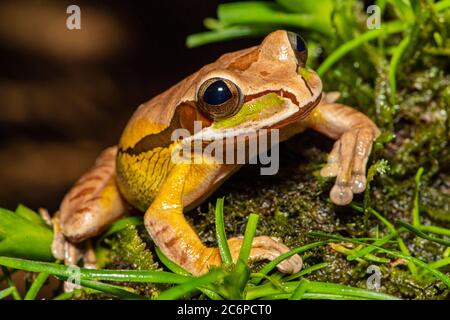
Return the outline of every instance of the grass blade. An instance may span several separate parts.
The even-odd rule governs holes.
[[[247,263],[249,258],[254,236],[256,232],[256,229],[259,218],[259,216],[255,214],[250,214],[246,227],[246,228],[240,251],[238,260],[242,261],[246,263]]]
[[[49,273],[41,272],[36,278],[27,292],[24,298],[24,300],[34,300],[39,292],[41,288],[49,277]]]
[[[15,292],[15,287],[10,287],[6,289],[0,291],[0,300],[1,300],[7,297],[12,294],[13,294],[14,290]]]
[[[330,263],[324,262],[312,266],[306,269],[302,270],[297,273],[293,274],[289,276],[284,279],[285,281],[289,281],[294,280],[305,275],[309,274],[313,272],[324,268],[328,266],[329,264]]]
[[[80,285],[89,288],[94,289],[101,292],[112,295],[125,300],[146,300],[147,298],[134,293],[124,289],[122,287],[108,284],[95,281],[87,280],[80,280]],[[68,278],[63,277],[63,280],[66,280]]]
[[[356,37],[352,40],[345,43],[333,51],[322,63],[317,70],[318,76],[323,76],[331,67],[345,55],[356,48],[367,42],[380,37],[395,33],[401,32],[405,30],[406,26],[400,21],[385,23],[382,29],[377,29],[368,31]]]
[[[232,257],[229,248],[225,230],[223,209],[224,205],[224,198],[219,198],[216,203],[215,214],[216,234],[218,245],[219,250],[222,260],[226,267],[232,266],[233,262]]]
[[[436,237],[428,235],[423,232],[414,226],[402,221],[398,220],[397,223],[417,236],[424,239],[441,244],[445,246],[450,247],[450,241]]]
[[[339,284],[333,283],[310,281],[304,281],[302,285],[305,288],[300,288],[301,290],[305,290],[303,298],[307,298],[309,294],[317,294],[326,295],[332,299],[339,299],[343,298],[360,299],[387,300],[399,300],[398,298],[387,294]],[[287,298],[291,296],[293,292],[297,289],[302,281],[293,282],[284,283],[286,292],[282,292],[280,289],[276,288],[270,284],[266,284],[255,287],[248,288],[246,298],[251,300],[270,296],[283,294],[284,295],[288,294],[289,295],[282,298]]]
[[[14,283],[11,278],[9,270],[6,267],[2,266],[1,268],[6,280],[9,287],[13,289],[12,290],[11,294],[12,294],[14,299],[17,300],[22,300],[22,299]]]
[[[400,258],[402,258],[415,264],[425,269],[431,273],[437,278],[450,288],[450,278],[441,272],[432,267],[423,261],[414,257],[405,254],[400,252],[386,249],[382,247],[371,244],[368,244],[351,238],[343,237],[336,235],[331,235],[320,232],[312,232],[308,234],[314,237],[319,237],[338,240],[341,241],[345,241],[375,248],[390,255]]]
[[[219,280],[224,277],[225,273],[222,269],[213,269],[208,273],[202,276],[193,279],[189,281],[175,287],[169,289],[163,292],[159,295],[158,300],[172,300],[180,298],[188,293],[198,289],[203,286],[208,285]]]
[[[282,8],[273,3],[265,2],[248,1],[246,2],[236,2],[218,5],[218,17],[221,23],[225,25],[264,25],[287,26],[312,30],[323,34],[330,35],[331,33],[331,26],[327,20],[318,18],[318,15],[305,13],[288,13],[282,10]]]
[[[159,259],[168,269],[176,274],[186,276],[191,276],[191,274],[187,271],[172,261],[163,254],[161,250],[157,247],[156,246],[155,251]]]
[[[396,98],[397,84],[396,77],[398,66],[404,53],[410,42],[410,36],[406,36],[399,44],[395,49],[391,58],[389,69],[389,82],[390,86],[391,104],[394,106],[396,103]]]
[[[191,279],[188,277],[172,273],[161,271],[126,270],[112,270],[79,268],[80,278],[86,280],[98,280],[117,281],[136,282],[159,283],[168,283],[179,284],[187,281]],[[6,257],[0,257],[0,265],[17,269],[33,272],[43,272],[61,277],[69,277],[73,274],[73,270],[68,269],[71,267],[53,263],[42,262]]]
[[[419,204],[419,198],[420,180],[423,173],[424,169],[423,167],[420,167],[417,172],[415,176],[415,187],[414,202],[412,215],[413,217],[413,225],[416,227],[420,225],[420,219],[419,215],[420,211]]]

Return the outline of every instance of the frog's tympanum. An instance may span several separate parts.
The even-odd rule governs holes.
[[[239,168],[241,164],[224,164],[205,157],[199,162],[171,162],[171,151],[183,141],[170,139],[174,129],[192,130],[194,121],[201,121],[203,130],[209,138],[219,137],[226,131],[237,136],[249,129],[278,129],[280,141],[285,140],[309,128],[337,140],[321,173],[324,177],[337,177],[330,193],[331,201],[338,205],[350,204],[354,193],[360,193],[365,189],[366,181],[365,177],[366,165],[374,140],[379,134],[379,130],[371,120],[356,110],[335,102],[339,96],[335,93],[322,93],[322,83],[317,74],[306,67],[307,49],[301,37],[293,33],[280,30],[271,33],[257,46],[226,54],[139,107],[127,124],[117,146],[108,148],[100,155],[92,169],[80,178],[63,200],[59,212],[54,218],[55,239],[52,246],[55,257],[73,265],[83,255],[85,265],[95,264],[95,257],[90,250],[83,251],[85,240],[98,235],[128,211],[130,206],[143,212],[146,229],[155,243],[167,257],[194,275],[204,274],[210,267],[222,264],[218,248],[205,246],[182,214],[209,196],[219,185]],[[273,259],[289,249],[278,240],[265,235],[254,238],[250,256],[252,260]],[[296,255],[278,265],[280,271],[290,273],[300,271],[302,259]],[[229,242],[232,258],[237,259],[242,240],[233,237]]]

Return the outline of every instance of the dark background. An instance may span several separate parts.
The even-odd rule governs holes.
[[[73,1],[0,1],[0,206],[12,209],[20,202],[32,208],[45,207],[52,212],[57,209],[64,194],[81,174],[91,166],[95,158],[102,149],[117,142],[126,122],[138,105],[170,87],[205,64],[211,62],[224,53],[256,44],[258,39],[226,42],[188,50],[185,44],[187,35],[205,30],[201,21],[208,16],[216,16],[216,7],[220,1],[206,0],[174,1]],[[67,30],[66,25],[66,7],[72,3],[81,7],[81,30]]]

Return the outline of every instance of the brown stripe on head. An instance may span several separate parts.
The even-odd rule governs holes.
[[[227,68],[229,70],[236,71],[244,71],[248,69],[254,62],[258,60],[260,51],[259,48],[255,48],[255,49],[244,55],[239,57],[235,60],[230,63]]]

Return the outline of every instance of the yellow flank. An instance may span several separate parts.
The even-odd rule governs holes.
[[[144,137],[151,134],[156,134],[164,130],[167,126],[167,125],[151,121],[146,118],[142,118],[132,119],[133,122],[132,125],[128,124],[125,129],[121,137],[119,144],[122,149],[132,148],[137,143]]]
[[[153,200],[160,187],[167,175],[174,165],[171,160],[171,152],[175,144],[175,142],[167,148],[163,148],[159,147],[136,155],[130,154],[123,152],[119,152],[117,159],[117,180],[119,188],[122,194],[132,205],[141,210],[145,211]]]

